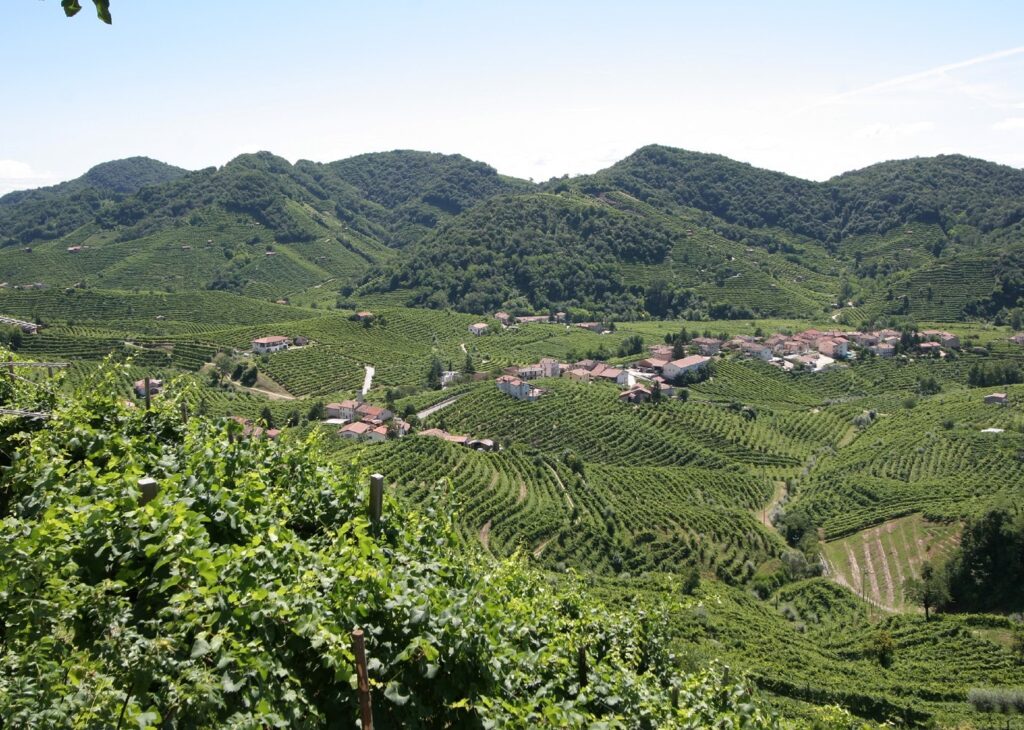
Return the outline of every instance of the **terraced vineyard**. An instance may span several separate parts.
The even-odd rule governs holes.
[[[920,578],[920,565],[928,561],[940,562],[957,543],[959,527],[956,523],[940,523],[925,521],[919,514],[889,521],[850,536],[823,544],[822,552],[832,579],[873,603],[890,610],[907,610],[908,606],[903,593],[904,580],[911,577]]]
[[[983,391],[972,389],[922,400],[916,407],[882,414],[848,446],[821,459],[814,470],[800,484],[798,503],[810,512],[829,538],[846,535],[889,519],[916,512],[938,519],[955,519],[973,514],[1000,499],[1020,500],[1024,491],[1024,464],[1018,456],[1024,446],[1017,409],[983,404]],[[1018,399],[1024,392],[1020,386],[1006,388]],[[988,429],[1004,429],[1000,432],[984,432]]]
[[[672,570],[694,563],[730,582],[748,579],[756,566],[782,553],[782,541],[761,526],[749,511],[763,502],[768,486],[763,477],[696,468],[668,469],[655,467],[637,470],[604,465],[588,465],[582,475],[571,470],[555,456],[516,445],[497,453],[477,452],[433,438],[411,437],[382,446],[365,448],[358,459],[366,468],[380,471],[399,491],[418,502],[434,489],[452,490],[459,508],[459,520],[466,538],[497,554],[507,555],[519,550],[548,567],[563,568],[568,565],[606,573],[627,571]]]

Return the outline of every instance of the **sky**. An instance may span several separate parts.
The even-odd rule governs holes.
[[[347,0],[111,0],[112,27],[96,20],[90,1],[76,18],[64,19],[59,0],[4,0],[0,41],[0,192],[46,185],[78,176],[99,162],[141,154],[191,169],[222,165],[240,153],[267,149],[288,159],[335,160],[366,152],[407,148],[459,154],[488,163],[504,174],[539,180],[597,171],[651,143],[725,155],[758,166],[817,180],[889,159],[956,152],[1024,168],[1024,2],[900,0],[737,2],[558,0],[506,2],[447,0],[351,2]]]

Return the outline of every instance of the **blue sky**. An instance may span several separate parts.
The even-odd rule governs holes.
[[[506,3],[447,1],[353,3],[346,0],[112,0],[113,27],[104,26],[87,6],[75,19],[64,19],[57,0],[6,0],[0,36],[0,191],[43,185],[77,176],[97,162],[139,154],[191,168],[223,164],[241,152],[268,149],[287,158],[327,161],[365,152],[404,148],[460,153],[490,163],[503,173],[539,179],[598,170],[651,142],[715,153],[816,180],[886,159],[958,152],[1024,168],[1024,2],[646,2],[560,1]]]

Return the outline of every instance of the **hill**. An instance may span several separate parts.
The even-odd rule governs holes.
[[[133,157],[100,164],[92,168],[79,178],[53,186],[32,190],[16,191],[0,197],[0,246],[60,237],[93,219],[105,202],[118,200],[147,186],[163,184],[181,178],[188,171],[145,157]]]
[[[79,179],[50,189],[9,194],[0,202],[0,263],[8,285],[100,286],[104,288],[223,289],[266,298],[292,297],[329,304],[333,293],[389,294],[393,302],[481,313],[501,308],[522,312],[572,309],[582,318],[688,317],[694,320],[761,316],[813,318],[826,311],[853,325],[899,317],[951,320],[975,318],[1009,320],[1024,292],[1024,171],[956,155],[886,162],[816,183],[712,155],[650,145],[599,173],[535,184],[500,175],[491,166],[459,156],[400,150],[323,163],[303,160],[293,164],[268,152],[243,155],[220,167],[188,173],[140,157],[99,166]],[[69,248],[79,253],[77,264],[59,260]]]

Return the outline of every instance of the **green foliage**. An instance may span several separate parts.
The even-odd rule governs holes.
[[[0,606],[4,629],[0,652],[0,709],[7,723],[22,726],[100,725],[120,716],[128,726],[155,727],[165,723],[197,727],[351,724],[358,714],[348,631],[358,625],[366,631],[376,721],[383,727],[478,727],[573,726],[698,728],[721,722],[730,727],[772,728],[778,723],[752,702],[749,688],[726,669],[713,668],[688,678],[673,675],[659,617],[611,612],[574,580],[560,589],[516,560],[493,562],[461,547],[440,504],[414,513],[388,497],[383,523],[375,528],[364,518],[365,496],[353,474],[321,460],[314,439],[280,443],[240,438],[238,424],[195,419],[184,425],[175,402],[157,400],[152,411],[123,407],[118,374],[109,368],[72,399],[60,401],[45,429],[18,437],[23,441],[5,482],[10,498],[0,530]],[[136,482],[144,475],[158,480],[157,498],[142,504]],[[572,667],[581,647],[588,657],[589,675],[584,689]]]
[[[112,20],[109,9],[109,0],[93,0],[97,13],[97,17],[108,25],[112,23]],[[71,18],[75,15],[82,9],[79,0],[62,0],[61,4],[66,16]]]
[[[1016,507],[998,506],[969,522],[964,530],[960,547],[951,557],[946,570],[947,589],[950,605],[959,611],[1021,611],[1024,607],[1024,514]]]
[[[905,580],[903,588],[905,597],[908,601],[917,604],[925,610],[925,619],[928,620],[931,608],[946,606],[950,600],[950,593],[947,576],[942,570],[938,570],[929,563],[924,563],[921,568],[920,578],[909,577]]]

